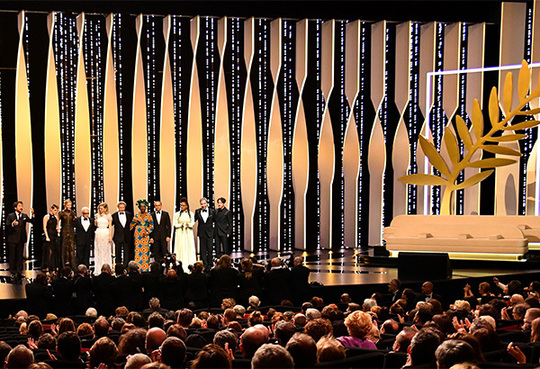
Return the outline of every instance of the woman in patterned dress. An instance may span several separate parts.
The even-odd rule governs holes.
[[[153,230],[153,220],[151,215],[146,211],[149,204],[146,199],[139,199],[136,203],[140,211],[133,218],[130,226],[130,230],[134,230],[135,262],[139,264],[142,272],[149,271],[150,262],[149,241],[149,235]]]
[[[77,266],[75,259],[75,244],[74,221],[76,217],[75,213],[72,209],[72,201],[68,199],[64,201],[64,209],[60,213],[60,222],[57,227],[61,229],[62,249],[62,262],[64,266],[68,265],[70,267],[75,271]]]

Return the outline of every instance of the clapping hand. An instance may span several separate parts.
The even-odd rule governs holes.
[[[527,361],[526,355],[523,353],[519,347],[513,344],[511,341],[507,347],[507,352],[516,360],[518,364],[525,364]]]
[[[31,338],[28,338],[27,342],[27,346],[32,350],[38,349],[38,347],[35,342],[33,338],[29,337]]]

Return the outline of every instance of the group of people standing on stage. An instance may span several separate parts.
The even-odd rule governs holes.
[[[95,217],[91,217],[90,209],[86,206],[81,209],[82,216],[77,216],[73,210],[71,200],[64,201],[64,209],[60,210],[57,204],[51,205],[49,213],[43,217],[43,246],[42,271],[61,269],[64,265],[75,268],[80,263],[89,266],[92,247],[94,251],[94,266],[99,269],[104,264],[122,263],[126,265],[131,259],[139,264],[141,271],[149,271],[151,258],[162,263],[169,254],[169,244],[172,244],[172,253],[176,253],[176,260],[181,261],[183,265],[193,265],[197,260],[193,227],[197,222],[200,247],[200,257],[206,269],[210,269],[213,263],[213,247],[215,239],[217,247],[217,255],[230,254],[229,239],[232,228],[232,213],[225,206],[226,200],[221,196],[217,201],[217,209],[211,209],[206,198],[200,200],[201,207],[193,213],[186,198],[181,198],[180,211],[175,213],[172,222],[168,213],[162,209],[162,202],[154,201],[154,212],[148,212],[149,204],[146,199],[141,199],[136,202],[139,212],[134,215],[126,210],[126,202],[120,201],[117,205],[117,211],[110,215],[107,203],[99,204]],[[27,240],[26,223],[34,223],[35,216],[32,208],[30,217],[23,212],[23,203],[18,201],[14,203],[14,212],[8,215],[6,222],[7,228],[8,259],[11,272],[15,279],[20,278],[23,270],[23,256],[24,244]],[[174,234],[174,243],[170,240]]]

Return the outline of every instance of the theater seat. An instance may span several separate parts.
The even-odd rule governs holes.
[[[337,361],[326,362],[317,364],[315,368],[351,368],[349,369],[358,368],[382,368],[384,364],[384,360],[385,356],[383,353],[374,351],[374,352],[366,354],[352,357]]]
[[[407,359],[407,354],[402,352],[390,352],[385,355],[384,369],[399,369],[403,367],[406,363]]]

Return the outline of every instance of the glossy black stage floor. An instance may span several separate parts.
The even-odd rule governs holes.
[[[376,291],[385,293],[390,280],[398,277],[398,259],[384,256],[377,256],[378,252],[373,248],[366,248],[357,250],[344,250],[338,251],[320,250],[309,253],[298,251],[287,253],[270,252],[256,255],[259,260],[264,263],[277,256],[287,260],[297,256],[303,256],[305,265],[311,269],[310,282],[314,282],[314,293],[334,299],[344,292],[357,296],[357,300],[371,296],[372,292]],[[453,272],[451,278],[435,281],[439,288],[444,289],[457,297],[462,293],[462,288],[466,283],[477,284],[483,281],[491,281],[493,276],[497,276],[506,282],[512,279],[516,279],[524,281],[540,280],[540,257],[533,255],[526,261],[512,262],[456,261],[452,261]],[[24,272],[25,279],[19,284],[9,283],[10,275],[7,269],[7,264],[0,264],[0,301],[26,299],[24,285],[33,279],[38,272],[40,268],[32,268],[31,263],[27,261],[27,268]],[[402,281],[407,286],[418,290],[424,279],[423,268],[420,264],[414,278]],[[236,262],[250,254],[246,252],[238,252],[231,255]]]

